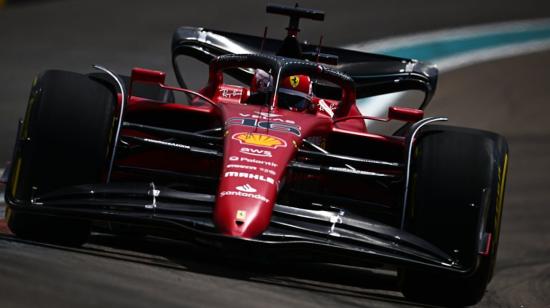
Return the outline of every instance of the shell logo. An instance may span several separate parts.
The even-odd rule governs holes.
[[[242,133],[237,133],[232,136],[232,139],[237,140],[242,144],[246,145],[250,145],[263,147],[275,149],[279,147],[285,147],[287,146],[286,142],[282,139],[277,137],[258,133],[254,133],[240,132]]]

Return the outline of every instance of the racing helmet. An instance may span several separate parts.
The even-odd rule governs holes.
[[[310,77],[306,75],[294,75],[283,78],[279,87],[278,94],[278,105],[280,108],[284,108],[296,111],[301,111],[308,110],[312,105],[311,101],[312,91],[312,83]]]

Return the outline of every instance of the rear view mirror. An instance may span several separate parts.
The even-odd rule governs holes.
[[[389,107],[387,117],[391,120],[396,120],[408,122],[416,122],[424,118],[424,110],[403,107],[391,106],[393,107]]]
[[[395,92],[361,98],[357,100],[357,105],[361,113],[364,115],[379,117],[389,117],[389,108],[393,106],[417,109],[423,109],[422,105],[426,98],[426,93],[419,90],[405,90],[403,91]],[[369,132],[385,135],[392,135],[407,123],[397,119],[386,123],[374,121],[367,121],[367,127]]]
[[[166,76],[166,72],[152,70],[141,68],[134,68],[133,70],[132,68],[131,81],[134,82],[142,82],[149,83],[164,84]]]

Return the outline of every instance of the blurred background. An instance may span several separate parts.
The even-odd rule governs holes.
[[[36,74],[47,69],[60,69],[89,72],[92,64],[101,64],[125,75],[135,66],[165,70],[174,82],[170,59],[170,41],[173,31],[179,26],[186,25],[246,33],[261,36],[265,25],[269,27],[268,36],[278,38],[284,37],[287,19],[281,16],[264,14],[267,1],[183,1],[179,0],[147,1],[124,0],[118,1],[97,0],[93,1],[61,0],[3,0],[3,8],[0,12],[0,135],[0,162],[10,157],[9,149],[13,143],[17,119],[23,114],[31,81]],[[317,8],[326,11],[325,22],[302,20],[300,38],[316,45],[320,35],[324,35],[324,46],[356,46],[361,43],[393,37],[482,24],[536,19],[550,17],[550,2],[542,0],[528,0],[520,2],[492,0],[436,1],[423,0],[412,3],[398,0],[342,1],[300,1],[300,6]],[[429,111],[438,112],[442,101],[455,111],[462,112],[455,118],[474,117],[468,124],[509,133],[514,125],[501,126],[502,113],[513,107],[506,104],[510,95],[522,101],[527,98],[517,92],[516,80],[533,82],[528,93],[548,83],[548,78],[536,75],[535,68],[527,68],[528,63],[541,63],[547,56],[536,60],[525,60],[519,71],[509,64],[495,65],[491,71],[500,71],[495,75],[481,79],[479,74],[470,74],[470,78],[451,88],[449,82],[455,77],[442,76],[439,91]],[[495,90],[502,94],[503,90],[512,91],[503,96],[499,108],[492,108],[490,117],[486,117],[478,107]],[[539,105],[532,101],[519,104],[521,116],[534,117],[521,126],[533,126],[537,119],[544,120],[541,113],[528,107]],[[476,101],[475,109],[464,108],[465,99]],[[416,57],[416,53],[401,49],[400,56]],[[419,60],[435,60],[429,55],[421,54]],[[281,4],[294,5],[293,1],[280,0]],[[367,48],[362,50],[384,52],[379,48]],[[476,84],[463,85],[472,79],[476,76]],[[460,96],[452,91],[468,90]],[[479,95],[465,97],[466,93]],[[415,41],[410,39],[409,44],[414,45]],[[521,74],[530,71],[528,77]]]
[[[319,9],[326,12],[325,22],[302,20],[300,38],[315,44],[324,36],[323,45],[340,46],[366,51],[381,52],[441,63],[442,72],[437,93],[427,110],[429,115],[448,115],[452,124],[491,130],[507,136],[510,144],[511,160],[500,252],[496,275],[481,306],[492,307],[548,307],[550,303],[550,225],[545,218],[550,218],[549,176],[550,170],[550,77],[547,69],[550,65],[550,0],[503,1],[499,0],[468,0],[456,1],[422,0],[414,1],[388,0],[340,1],[300,1],[300,6]],[[0,0],[0,168],[10,157],[18,120],[24,112],[32,79],[41,71],[54,68],[86,73],[91,71],[91,64],[100,64],[126,75],[135,66],[167,71],[170,83],[175,84],[171,66],[170,43],[172,33],[179,26],[197,26],[262,36],[265,25],[269,27],[268,37],[283,38],[287,22],[285,17],[265,14],[266,1],[239,0],[225,1],[140,0],[94,1],[60,0]],[[247,282],[246,288],[254,290],[250,302],[245,301],[247,291],[243,288],[206,295],[197,295],[194,303],[199,306],[221,304],[229,297],[248,307],[261,297],[267,306],[277,306],[283,302],[280,297],[293,298],[289,306],[358,305],[391,306],[403,303],[370,302],[358,297],[260,285]],[[32,298],[21,299],[17,295],[24,282],[5,281],[0,264],[0,285],[9,284],[9,288],[2,288],[12,304],[36,304]],[[222,289],[235,283],[230,279],[219,279],[206,276],[195,277],[189,284],[213,285]],[[101,286],[94,286],[97,301],[112,299],[113,293],[105,292]],[[147,303],[154,304],[156,296],[171,296],[176,293],[147,294]],[[276,0],[281,4],[294,5],[294,1]],[[45,291],[36,298],[47,298]]]

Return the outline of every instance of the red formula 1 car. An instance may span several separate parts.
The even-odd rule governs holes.
[[[122,226],[150,234],[193,242],[229,251],[262,251],[284,259],[397,269],[400,275],[403,292],[407,298],[468,305],[479,301],[492,275],[497,251],[507,165],[507,142],[499,135],[473,129],[431,125],[446,118],[424,118],[423,110],[435,91],[438,70],[434,66],[408,59],[356,52],[337,48],[322,48],[300,43],[297,38],[299,18],[323,19],[323,12],[294,7],[268,6],[268,12],[291,16],[287,36],[283,41],[183,26],[175,32],[172,47],[175,71],[180,87],[166,86],[164,72],[136,68],[128,78],[98,66],[99,72],[86,75],[64,71],[45,71],[34,81],[26,114],[20,125],[6,189],[8,227],[19,237],[74,245],[84,244],[93,228],[114,232]],[[192,58],[208,65],[208,81],[197,92],[186,87],[180,58]],[[418,109],[403,106],[404,92],[423,93]],[[371,126],[400,122],[399,130],[378,134]],[[385,108],[384,115],[363,112],[374,105]]]

